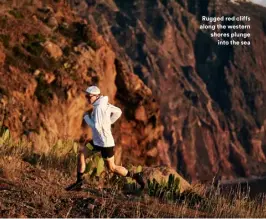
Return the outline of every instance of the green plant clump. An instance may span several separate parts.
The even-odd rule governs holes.
[[[160,183],[158,183],[155,179],[151,180],[148,179],[148,194],[151,196],[157,197],[168,200],[175,200],[180,194],[180,180],[179,178],[175,178],[173,174],[170,174],[167,182],[163,181]]]
[[[1,132],[2,132],[0,138],[0,145],[3,145],[7,143],[10,139],[11,135],[10,136],[10,132],[7,128],[5,131],[2,131],[2,127],[1,128]]]
[[[102,174],[105,169],[104,162],[103,158],[102,158],[98,155],[97,154],[93,154],[93,155],[89,161],[86,166],[86,170],[85,171],[91,178],[98,177]],[[91,151],[92,149],[90,144],[87,144],[87,146]]]

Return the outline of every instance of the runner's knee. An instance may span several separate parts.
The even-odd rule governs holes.
[[[78,155],[83,154],[84,154],[85,151],[84,146],[80,146],[78,151]]]
[[[87,147],[85,146],[81,146],[79,149],[78,154],[78,158],[82,157],[83,155],[85,159],[89,156],[89,152]]]
[[[109,170],[112,172],[115,172],[115,169],[116,165],[109,162],[108,161],[108,165],[107,165]]]

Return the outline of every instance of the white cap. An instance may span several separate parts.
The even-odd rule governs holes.
[[[100,89],[96,86],[89,86],[86,90],[87,93],[95,95],[99,95],[100,93]]]

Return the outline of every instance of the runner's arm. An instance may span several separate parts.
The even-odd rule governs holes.
[[[111,114],[110,121],[111,119],[111,124],[115,123],[119,117],[120,117],[122,113],[121,109],[115,106],[111,105],[110,106]]]
[[[83,118],[88,125],[92,128],[96,127],[95,126],[93,121],[89,116],[88,114],[85,114]]]

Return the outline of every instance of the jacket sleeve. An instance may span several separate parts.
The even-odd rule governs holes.
[[[95,123],[87,114],[83,117],[85,121],[90,127],[94,129],[98,132],[98,136],[102,137],[102,133],[103,119],[103,109],[100,107],[98,107],[95,112]]]
[[[93,121],[89,116],[87,113],[83,118],[88,125],[92,128],[96,127],[95,126]]]
[[[111,124],[112,124],[116,122],[119,117],[120,117],[122,113],[121,109],[115,106],[110,104],[111,118],[110,116]]]

